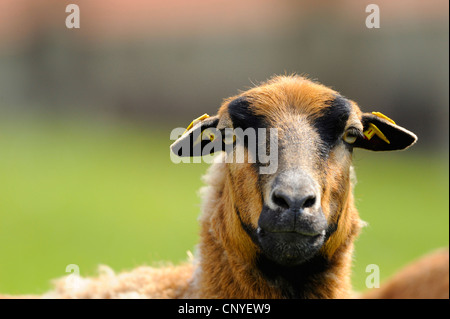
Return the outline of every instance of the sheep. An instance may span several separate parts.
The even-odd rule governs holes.
[[[344,97],[334,90],[300,76],[279,76],[236,96],[226,99],[215,116],[200,121],[172,145],[172,151],[179,155],[199,155],[192,152],[183,152],[183,148],[195,149],[196,144],[207,151],[209,142],[207,138],[198,143],[195,135],[215,128],[214,136],[228,128],[277,128],[278,142],[277,171],[271,174],[259,174],[260,162],[232,163],[225,151],[210,168],[205,180],[208,185],[202,192],[204,202],[201,220],[201,236],[198,265],[185,296],[194,298],[352,298],[350,278],[353,243],[363,224],[354,203],[352,190],[351,161],[353,148],[357,147],[377,151],[385,151],[405,149],[414,144],[417,138],[413,133],[397,125],[390,119],[379,113],[362,113],[356,103]],[[247,151],[245,140],[234,145],[234,150],[243,149],[246,159],[259,157]]]
[[[352,152],[355,147],[376,151],[404,150],[416,142],[416,136],[381,113],[363,113],[354,101],[347,99],[332,89],[301,76],[292,75],[276,77],[224,101],[215,116],[204,116],[196,121],[170,146],[173,154],[188,157],[218,153],[204,178],[206,186],[201,189],[202,205],[200,239],[195,258],[183,265],[158,268],[144,267],[116,275],[110,268],[103,267],[98,278],[77,278],[76,285],[65,277],[56,282],[53,290],[43,296],[46,298],[354,298],[350,281],[353,244],[363,225],[354,204],[352,177]],[[251,137],[239,139],[226,135],[227,129],[256,131],[257,142],[266,148],[251,148]],[[263,170],[273,164],[262,160],[264,151],[275,152],[276,170],[262,174]],[[239,150],[244,156],[245,162],[233,161]],[[267,135],[259,134],[259,128],[271,129]],[[276,146],[271,145],[275,136]]]

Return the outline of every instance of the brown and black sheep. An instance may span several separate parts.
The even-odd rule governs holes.
[[[201,191],[203,199],[200,239],[197,255],[184,265],[158,268],[141,267],[129,272],[117,274],[105,267],[98,278],[67,278],[57,281],[55,289],[43,296],[50,298],[354,298],[350,280],[354,241],[363,226],[353,200],[352,169],[352,153],[354,148],[363,148],[375,151],[385,151],[405,149],[416,142],[416,136],[380,113],[362,113],[357,104],[329,88],[300,76],[279,76],[224,101],[216,116],[199,118],[171,147],[172,153],[181,156],[193,156],[219,152],[205,177],[206,186]],[[255,133],[257,147],[250,147],[251,137],[226,136],[228,130],[238,130]],[[266,151],[275,155],[276,169],[267,173],[268,166],[275,164],[260,160]],[[234,154],[242,153],[244,161],[237,162]],[[259,134],[259,129],[265,129],[266,134]]]

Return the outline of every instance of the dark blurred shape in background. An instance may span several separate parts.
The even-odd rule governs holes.
[[[418,134],[421,148],[448,147],[449,84],[448,37],[448,1],[396,1],[378,0],[381,22],[380,29],[369,29],[365,27],[366,6],[374,1],[281,1],[259,0],[242,1],[232,0],[149,1],[85,0],[62,1],[56,0],[1,0],[0,6],[0,110],[5,115],[29,112],[52,117],[78,113],[162,123],[173,126],[187,125],[192,118],[205,112],[214,113],[223,99],[275,74],[292,73],[307,74],[358,102],[364,111],[382,111]],[[81,13],[81,29],[67,29],[65,6],[70,3],[78,3]]]

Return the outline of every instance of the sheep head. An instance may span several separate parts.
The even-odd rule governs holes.
[[[387,151],[404,149],[415,143],[417,137],[380,113],[362,113],[356,103],[342,96],[337,92],[320,84],[299,76],[279,76],[236,96],[226,99],[215,116],[203,118],[185,132],[171,147],[172,152],[180,156],[199,156],[221,151],[227,167],[234,213],[258,252],[270,261],[283,266],[299,265],[319,254],[330,259],[339,246],[359,232],[360,220],[353,203],[351,180],[352,153],[354,148],[362,148],[374,151]]]

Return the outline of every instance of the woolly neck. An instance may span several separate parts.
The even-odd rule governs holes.
[[[233,209],[233,204],[226,189],[227,177],[225,163],[214,163],[210,168],[204,179],[208,185],[201,190],[203,198],[203,212],[200,219],[201,225],[201,238],[198,247],[197,268],[192,279],[186,296],[192,298],[234,298],[238,299],[277,298],[347,298],[351,295],[350,272],[353,249],[353,241],[356,234],[352,234],[336,249],[331,257],[325,255],[321,252],[298,266],[289,267],[280,265],[266,258],[252,240],[238,215]]]

